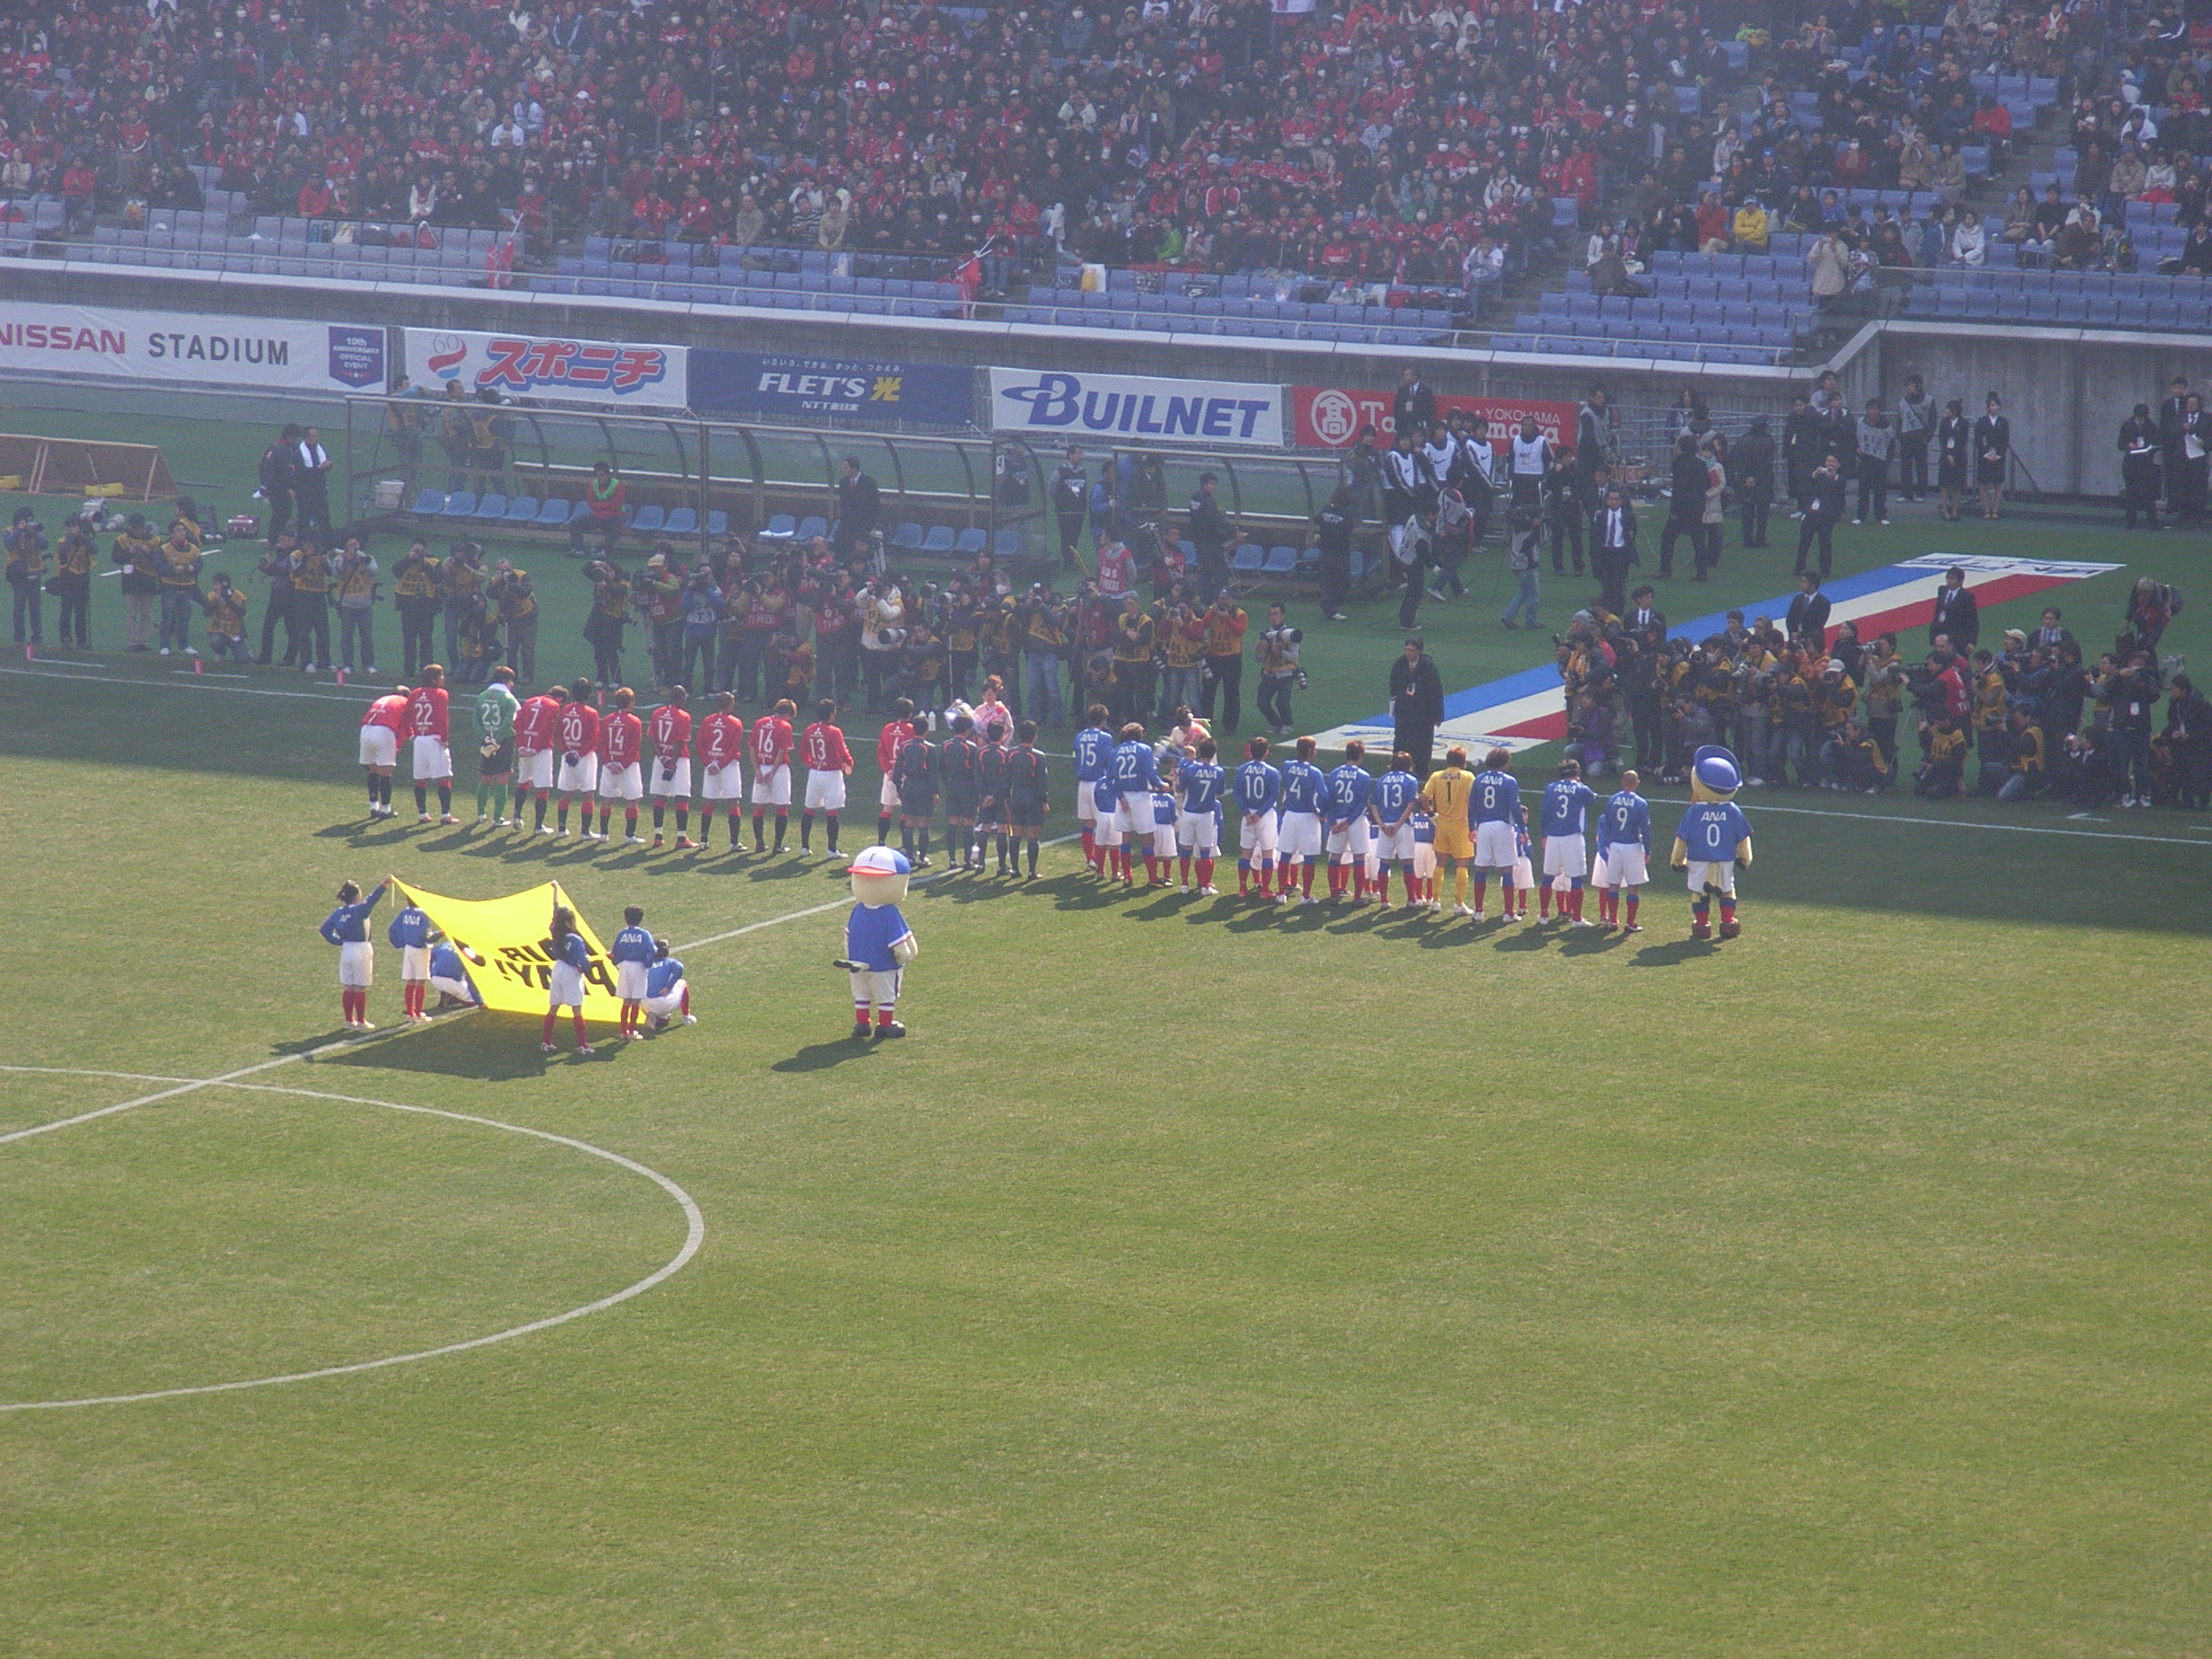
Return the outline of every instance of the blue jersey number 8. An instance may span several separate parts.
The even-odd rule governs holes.
[[[1483,805],[1486,811],[1495,810],[1497,804],[1497,787],[1492,783],[1486,783],[1483,787]]]

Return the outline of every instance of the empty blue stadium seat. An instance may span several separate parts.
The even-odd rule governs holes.
[[[1236,549],[1231,562],[1232,570],[1246,574],[1256,574],[1261,571],[1266,556],[1265,550],[1257,543],[1244,543]]]
[[[720,509],[709,509],[708,520],[708,533],[714,538],[726,535],[728,529],[728,516],[726,511]]]
[[[922,526],[916,523],[902,523],[897,526],[890,540],[890,546],[903,550],[919,550],[923,544],[924,532]]]
[[[1288,545],[1278,545],[1270,550],[1262,566],[1262,574],[1269,575],[1288,575],[1295,570],[1297,558],[1297,549]]]
[[[955,550],[955,532],[951,526],[939,525],[928,528],[920,551],[933,555],[949,555]]]
[[[465,490],[453,493],[447,498],[441,515],[449,518],[463,519],[473,516],[477,508],[477,496],[471,492]]]
[[[801,520],[797,528],[796,538],[801,541],[811,541],[817,538],[826,537],[830,532],[830,521],[822,515],[810,515]]]
[[[528,525],[535,522],[538,510],[538,498],[525,495],[510,497],[504,517],[508,522],[519,525]]]
[[[797,521],[793,515],[785,514],[773,514],[760,533],[758,540],[791,540],[796,534]]]
[[[432,489],[426,488],[420,490],[411,510],[416,515],[436,515],[443,513],[446,503],[445,492]]]
[[[665,510],[658,503],[647,503],[637,507],[631,519],[631,529],[641,533],[654,533],[663,530],[665,523]]]
[[[549,497],[541,503],[536,521],[538,527],[558,527],[567,525],[571,515],[571,504],[566,498]]]
[[[1019,532],[1012,530],[1000,530],[994,534],[992,548],[996,557],[1002,560],[1018,556],[1021,550]]]
[[[696,510],[688,505],[670,509],[663,526],[663,533],[672,536],[696,536],[699,528]]]
[[[988,544],[988,533],[979,526],[971,526],[959,532],[954,550],[960,555],[969,556],[980,555],[987,550]]]

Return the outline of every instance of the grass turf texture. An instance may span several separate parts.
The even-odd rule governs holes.
[[[702,1023],[589,1062],[540,1060],[535,1022],[475,1016],[248,1079],[477,1113],[608,1146],[681,1182],[708,1218],[699,1259],[643,1298],[519,1342],[368,1376],[150,1405],[0,1416],[0,1605],[14,1652],[404,1653],[2178,1652],[2203,1646],[2208,1502],[2203,960],[2208,859],[2197,819],[1754,793],[1743,941],[1692,947],[1679,877],[1662,877],[1628,940],[1096,891],[1063,846],[1034,888],[948,878],[920,890],[904,1044],[848,1045],[839,908],[687,951]],[[629,901],[680,944],[843,897],[833,867],[362,823],[351,742],[358,702],[0,678],[6,1062],[212,1078],[335,1036],[332,954],[312,933],[343,874],[478,897],[557,876],[604,933]],[[683,1226],[667,1197],[632,1175],[543,1144],[294,1097],[213,1089],[0,1149],[0,1373],[11,1390],[112,1391],[350,1361],[538,1317],[629,1283],[669,1257]],[[2182,543],[1962,526],[1867,538],[1866,562],[1942,545],[2116,559]],[[1374,604],[1319,642],[1311,725],[1381,706],[1355,676],[1393,642]],[[161,1085],[0,1073],[0,1133],[149,1092]],[[1454,683],[1528,662],[1528,643],[1450,609]],[[2078,632],[2118,607],[2110,577],[2058,594]],[[2117,841],[1912,823],[1914,817],[2157,838]],[[395,1019],[397,957],[384,950],[372,1017]],[[872,830],[872,775],[863,766],[848,846]],[[1771,552],[1742,591],[1780,592]]]

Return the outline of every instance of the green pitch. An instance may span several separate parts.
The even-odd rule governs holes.
[[[352,750],[360,698],[268,671],[237,683],[103,656],[89,669],[0,672],[1,1063],[0,1083],[0,1136],[161,1093],[167,1097],[0,1146],[0,1404],[206,1388],[451,1347],[617,1297],[680,1258],[698,1209],[697,1254],[642,1292],[550,1328],[410,1363],[240,1391],[0,1415],[0,1650],[27,1654],[2186,1653],[2207,1642],[2212,1352],[2206,1335],[2205,956],[2212,835],[2202,815],[1952,805],[1755,791],[1742,940],[1693,947],[1677,877],[1661,878],[1631,939],[1099,890],[1060,845],[1034,885],[952,877],[918,890],[903,1044],[848,1044],[840,878],[823,860],[678,857],[493,832],[366,824]],[[591,1060],[541,1059],[536,1022],[475,1014],[399,1032],[395,952],[379,951],[374,1039],[339,1049],[332,952],[313,936],[338,879],[392,872],[462,897],[560,880],[604,933],[629,902],[684,949],[702,1022]],[[1940,547],[2119,561],[2186,582],[2197,544],[2036,526],[1912,526],[1850,541],[1850,568]],[[1317,641],[1309,724],[1370,714],[1395,630],[1376,601]],[[1424,619],[1454,685],[1528,664],[1530,643],[1462,605]],[[1785,588],[1788,554],[1732,551],[1713,605]],[[2085,640],[2109,632],[2124,576],[2059,593]],[[846,844],[872,838],[874,775],[864,761]],[[2194,595],[2167,648],[2191,648],[2212,597]]]

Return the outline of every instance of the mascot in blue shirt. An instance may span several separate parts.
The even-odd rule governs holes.
[[[1733,799],[1742,783],[1740,765],[1728,748],[1707,744],[1695,751],[1690,780],[1692,799],[1679,824],[1672,852],[1672,866],[1686,872],[1692,907],[1692,939],[1712,939],[1710,913],[1712,898],[1717,894],[1722,906],[1718,937],[1730,940],[1742,931],[1736,916],[1735,871],[1751,866],[1753,856],[1750,825]]]
[[[853,859],[849,870],[851,889],[857,902],[848,918],[846,956],[836,963],[850,973],[854,1008],[854,1041],[866,1041],[872,1034],[877,1040],[902,1038],[907,1030],[894,1016],[904,969],[918,954],[918,942],[896,907],[908,893],[913,867],[907,857],[897,850],[881,845],[865,849]]]

